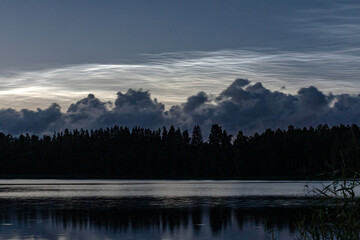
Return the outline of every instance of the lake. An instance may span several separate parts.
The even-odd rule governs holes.
[[[156,240],[185,239],[266,239],[265,222],[274,230],[278,239],[294,239],[296,232],[295,221],[305,214],[309,214],[315,198],[311,192],[312,188],[321,188],[325,182],[285,181],[195,181],[135,180],[0,180],[0,239],[48,239],[65,240],[82,239],[86,240],[99,239],[152,239]]]

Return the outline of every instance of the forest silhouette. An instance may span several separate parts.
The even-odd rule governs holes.
[[[209,135],[205,141],[200,128],[197,124],[191,133],[174,127],[152,130],[139,127],[130,128],[118,126],[93,130],[65,130],[51,136],[47,135],[41,136],[27,134],[16,136],[0,133],[0,174],[2,178],[26,177],[47,178],[108,178],[131,179],[275,179],[286,179],[303,178],[337,170],[343,165],[355,172],[360,170],[359,148],[360,132],[358,125],[341,125],[330,127],[326,125],[320,125],[315,128],[297,128],[290,126],[285,130],[279,129],[275,130],[267,129],[264,133],[247,136],[240,131],[235,138],[229,134],[220,126],[216,124],[211,127]]]

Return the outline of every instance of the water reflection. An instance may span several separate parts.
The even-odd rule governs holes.
[[[297,229],[294,224],[301,214],[310,214],[309,206],[315,204],[318,200],[306,192],[305,184],[314,187],[321,186],[321,182],[278,181],[132,181],[110,180],[0,180],[0,239],[45,239],[68,240],[122,239],[161,240],[195,239],[199,240],[236,239],[256,240],[265,238],[264,224],[267,223],[272,229],[276,230],[276,239],[285,240],[293,239]]]
[[[160,239],[265,239],[264,226],[266,221],[272,228],[277,230],[278,239],[293,239],[296,229],[294,224],[301,214],[309,214],[309,209],[304,205],[300,207],[259,207],[255,206],[243,207],[240,203],[245,199],[238,199],[238,204],[234,204],[235,199],[231,199],[232,205],[215,205],[198,203],[188,207],[174,207],[170,205],[160,205],[170,199],[111,199],[4,199],[0,200],[0,239],[57,239],[61,240],[84,239]],[[200,201],[203,202],[212,201],[209,199]],[[126,204],[133,201],[137,204]]]

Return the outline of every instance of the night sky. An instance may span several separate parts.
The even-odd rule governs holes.
[[[27,132],[39,134],[50,133],[67,128],[94,128],[110,126],[115,124],[155,128],[172,124],[189,129],[198,123],[204,130],[216,122],[233,133],[240,129],[249,134],[269,128],[284,128],[291,124],[300,127],[321,124],[359,123],[360,115],[360,1],[306,0],[302,1],[274,0],[217,0],[177,1],[161,0],[83,1],[1,0],[0,8],[0,131],[16,134]]]

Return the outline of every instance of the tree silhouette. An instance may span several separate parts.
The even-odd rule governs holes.
[[[344,125],[334,126],[320,125],[316,127],[298,128],[291,126],[286,130],[276,129],[268,129],[264,132],[248,136],[239,131],[235,139],[219,126],[215,124],[211,128],[208,141],[204,141],[199,125],[194,126],[191,139],[188,131],[170,126],[169,131],[165,127],[155,130],[142,128],[138,126],[131,129],[121,126],[117,126],[92,130],[76,129],[56,133],[52,136],[40,136],[25,134],[13,136],[0,133],[0,177],[53,177],[89,178],[93,177],[110,178],[228,178],[232,179],[245,178],[302,178],[312,175],[339,170],[341,165],[345,165],[349,170],[349,174],[360,170],[360,131],[357,125]]]
[[[192,132],[191,144],[196,146],[202,144],[203,142],[203,138],[201,130],[199,125],[195,125]]]

